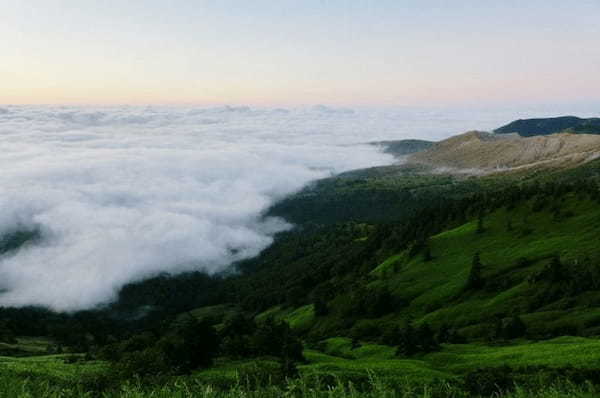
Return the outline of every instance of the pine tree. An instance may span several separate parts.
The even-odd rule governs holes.
[[[503,322],[501,317],[497,315],[494,319],[493,326],[493,330],[491,331],[490,340],[493,341],[502,340],[504,339],[504,335]]]
[[[565,272],[559,255],[554,255],[548,267],[548,275],[549,279],[553,282],[559,282],[563,281]]]
[[[446,343],[449,342],[450,338],[450,327],[447,323],[443,323],[440,327],[436,335],[436,340],[438,344]]]
[[[416,342],[420,351],[425,353],[434,351],[438,349],[438,345],[434,337],[434,333],[433,332],[427,323],[422,323],[416,331]]]
[[[466,289],[478,289],[482,287],[484,283],[481,273],[482,267],[480,256],[479,252],[476,252],[473,258],[471,269],[467,280]]]
[[[503,337],[506,339],[513,339],[521,337],[525,335],[527,329],[525,324],[522,320],[518,315],[513,315],[510,319],[503,327]]]
[[[512,222],[512,219],[508,218],[510,219],[507,219],[506,227],[506,231],[508,232],[512,232],[514,229]]]
[[[477,224],[476,232],[477,234],[481,234],[485,232],[484,222],[483,213],[480,213],[478,217]]]
[[[429,262],[433,260],[433,258],[429,244],[426,244],[424,251],[423,257],[423,261],[425,262]]]

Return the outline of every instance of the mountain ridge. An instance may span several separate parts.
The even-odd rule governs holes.
[[[571,168],[583,164],[600,156],[600,135],[560,133],[544,136],[523,137],[516,134],[498,134],[479,131],[472,131],[452,137],[435,144],[428,149],[410,155],[406,161],[410,164],[417,164],[446,169],[450,172],[459,173],[469,172],[477,174],[489,174],[522,170],[557,168]]]
[[[553,134],[561,132],[568,132],[578,134],[600,134],[600,118],[581,118],[574,116],[558,116],[560,117],[544,118],[518,119],[494,130],[495,134],[505,134],[516,133],[524,137]]]

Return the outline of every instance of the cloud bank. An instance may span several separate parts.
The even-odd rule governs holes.
[[[122,285],[163,272],[174,274],[192,270],[220,271],[235,261],[257,255],[272,242],[273,234],[291,227],[284,220],[262,217],[266,210],[276,201],[299,190],[310,181],[347,170],[391,163],[394,159],[364,142],[408,138],[441,139],[453,133],[487,125],[470,125],[464,120],[473,120],[472,113],[449,115],[435,111],[357,111],[320,106],[298,109],[255,109],[247,107],[222,107],[206,109],[178,107],[113,107],[2,106],[0,112],[0,237],[15,231],[37,229],[41,232],[41,239],[18,250],[0,255],[0,306],[39,305],[62,311],[91,308],[113,301]]]
[[[349,140],[335,136],[329,127],[351,114],[322,108],[294,112],[282,110],[255,110],[245,107],[228,107],[209,109],[177,108],[107,108],[3,107],[0,113],[0,236],[22,229],[40,229],[42,239],[0,257],[0,306],[40,305],[63,311],[90,308],[114,300],[122,285],[162,272],[175,273],[202,269],[212,272],[222,270],[234,261],[254,256],[270,244],[275,233],[291,227],[284,220],[261,217],[272,203],[298,190],[309,181],[349,169],[387,163],[392,159],[367,145],[347,145],[362,140],[360,134]]]

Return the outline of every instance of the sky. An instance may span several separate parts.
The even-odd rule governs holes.
[[[129,0],[3,0],[0,20],[0,104],[244,104],[256,106],[293,105],[324,103],[339,106],[367,106],[543,103],[548,102],[590,102],[600,100],[600,0],[507,0],[494,2],[477,0],[330,0],[236,0]]]

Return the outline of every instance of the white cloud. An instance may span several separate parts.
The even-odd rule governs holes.
[[[373,141],[408,138],[440,139],[454,133],[488,125],[472,125],[473,113],[449,114],[411,109],[396,111],[352,111],[321,106],[299,109],[257,109],[246,107],[193,108],[175,107],[67,107],[5,106],[0,112],[0,236],[15,229],[38,227],[44,239],[0,258],[0,306],[40,305],[59,310],[73,310],[93,307],[114,300],[119,289],[125,284],[161,272],[175,273],[203,269],[213,272],[222,270],[234,261],[256,255],[270,244],[275,233],[290,227],[284,220],[263,219],[262,215],[276,201],[300,189],[312,180],[347,170],[390,163],[393,159],[372,146],[358,144]]]
[[[390,158],[365,145],[350,146],[338,144],[368,141],[360,134],[348,139],[331,133],[338,122],[347,125],[350,121],[323,119],[321,114],[311,111],[256,110],[246,107],[225,107],[209,109],[175,108],[129,108],[8,107],[0,116],[0,235],[22,228],[40,228],[43,239],[0,258],[0,306],[40,305],[59,310],[71,310],[87,308],[114,300],[120,286],[160,272],[176,273],[196,269],[221,270],[234,261],[256,255],[271,243],[273,234],[291,227],[283,220],[261,217],[273,202],[299,189],[308,182],[335,172],[390,162]]]

